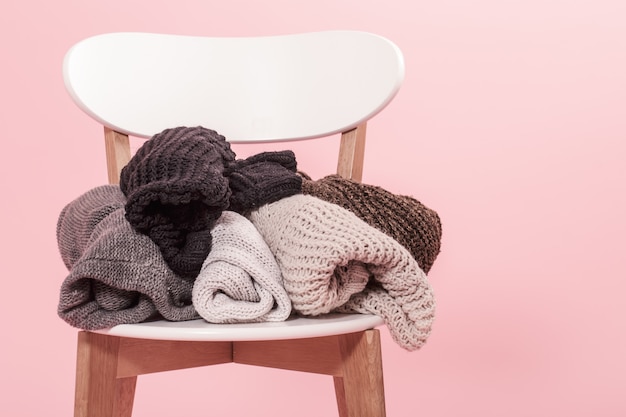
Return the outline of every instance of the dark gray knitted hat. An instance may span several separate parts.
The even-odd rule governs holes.
[[[410,252],[424,272],[428,273],[439,253],[441,246],[442,228],[439,216],[435,211],[427,207],[413,197],[394,194],[378,186],[364,184],[344,178],[338,175],[330,175],[316,181],[311,180],[306,174],[302,173],[303,177],[302,193],[315,196],[321,199],[338,205],[352,212],[367,223],[393,238]]]
[[[235,160],[235,154],[223,136],[212,130],[201,127],[177,127],[158,133],[142,145],[121,172],[120,187],[128,199],[126,206],[126,218],[135,229],[151,238],[160,249],[166,262],[174,272],[184,277],[195,278],[211,248],[210,230],[229,203],[230,193],[228,180],[224,176],[224,169]]]
[[[148,237],[135,231],[125,218],[124,207],[126,199],[117,185],[106,185],[92,189],[70,203],[61,211],[57,226],[57,238],[60,254],[70,272],[61,286],[58,308],[58,315],[73,327],[89,330],[94,330],[111,327],[118,324],[137,323],[158,315],[173,321],[189,320],[199,317],[193,307],[191,298],[193,283],[174,274],[164,261],[159,249]]]

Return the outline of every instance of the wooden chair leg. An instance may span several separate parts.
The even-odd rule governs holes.
[[[78,335],[78,346],[75,395],[75,417],[131,417],[137,376],[133,376],[122,378],[117,378],[118,358],[120,346],[120,338],[82,331]]]
[[[240,355],[235,362],[330,374],[334,377],[335,390],[340,417],[386,417],[380,337],[378,329],[361,332],[336,336],[340,354],[336,361],[330,360],[330,366],[312,369],[302,369],[294,364],[256,363],[245,355],[246,343],[240,343]],[[120,371],[126,367],[120,359],[130,351],[121,338],[88,332],[79,332],[75,398],[75,417],[131,417],[137,376],[120,376]],[[230,362],[230,352],[221,355],[222,347],[218,346],[219,358],[206,361],[212,363]],[[320,347],[332,346],[332,338],[319,338]],[[309,347],[308,352],[324,351],[328,354],[329,349],[313,349]],[[293,347],[294,341],[283,342]],[[122,371],[121,375],[130,375]]]
[[[374,329],[361,332],[339,336],[339,345],[342,362],[342,376],[334,376],[335,390],[340,417],[386,417],[385,405],[382,360],[380,342],[380,335],[378,330]]]

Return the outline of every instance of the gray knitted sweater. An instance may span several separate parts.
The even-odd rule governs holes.
[[[135,231],[125,217],[124,206],[127,200],[117,185],[104,185],[90,190],[68,204],[61,212],[57,226],[57,239],[61,256],[70,273],[61,284],[58,312],[60,317],[74,327],[89,330],[104,329],[118,324],[142,322],[156,315],[175,322],[199,317],[191,302],[192,281],[182,279],[171,271],[166,264],[159,249],[150,238]]]

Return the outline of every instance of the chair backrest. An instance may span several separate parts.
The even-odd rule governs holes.
[[[337,173],[360,181],[366,122],[384,108],[395,96],[404,78],[404,63],[402,53],[394,43],[378,35],[356,31],[325,31],[290,35],[254,37],[208,37],[139,33],[111,33],[88,38],[74,45],[65,56],[63,71],[66,88],[77,105],[90,116],[105,126],[110,182],[117,182],[119,171],[130,157],[127,135],[148,138],[165,129],[180,126],[203,126],[217,131],[233,143],[299,140],[343,134]]]

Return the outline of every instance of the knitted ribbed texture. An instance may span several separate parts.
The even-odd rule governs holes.
[[[307,315],[317,315],[333,311],[367,312],[379,315],[384,319],[394,340],[406,350],[415,350],[422,346],[429,335],[434,317],[435,300],[426,276],[410,253],[394,239],[366,223],[351,212],[337,205],[309,195],[299,194],[265,205],[250,213],[250,219],[268,244],[281,268],[285,288],[291,300],[294,311]]]
[[[166,262],[175,273],[188,278],[195,278],[211,248],[210,230],[228,204],[230,196],[228,181],[224,176],[224,169],[235,160],[235,155],[226,139],[215,131],[200,127],[176,127],[155,135],[141,146],[121,172],[120,187],[128,199],[126,206],[126,218],[135,229],[148,236],[158,245]]]
[[[231,191],[229,210],[242,214],[246,214],[251,210],[263,205],[292,195],[301,193],[302,178],[297,173],[297,165],[295,155],[291,150],[266,152],[254,155],[246,159],[238,160],[227,169],[227,174]]]
[[[283,286],[281,273],[277,263],[265,241],[249,220],[241,215],[230,211],[225,211],[212,230],[213,246],[194,284],[192,300],[197,311],[207,322],[218,323],[231,323],[273,321],[285,321],[291,313],[291,302]]]
[[[354,213],[368,224],[387,234],[409,250],[425,273],[429,272],[440,251],[442,232],[441,222],[437,213],[411,196],[396,195],[380,187],[361,183],[343,178],[337,175],[331,175],[316,181],[311,180],[303,173],[302,193],[312,195],[321,199],[338,205]]]
[[[59,217],[57,227],[57,238],[60,254],[70,272],[61,285],[58,309],[59,316],[73,327],[89,330],[96,330],[120,324],[141,322],[160,313],[166,320],[178,321],[199,318],[191,302],[192,283],[177,276],[167,267],[157,246],[146,236],[136,232],[126,220],[124,210],[126,199],[117,185],[106,185],[90,190],[65,206]]]

